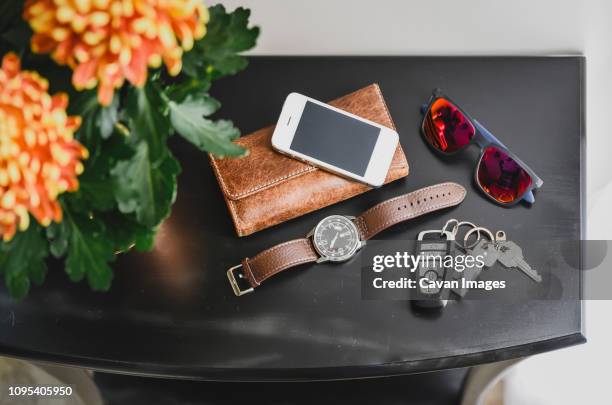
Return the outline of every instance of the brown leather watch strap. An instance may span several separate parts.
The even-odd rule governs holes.
[[[419,216],[437,210],[456,205],[462,202],[466,195],[466,191],[461,185],[451,182],[447,182],[423,188],[385,201],[369,209],[355,219],[362,240],[368,240],[380,232],[396,224]]]

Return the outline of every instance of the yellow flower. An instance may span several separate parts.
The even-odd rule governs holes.
[[[80,117],[67,115],[66,110],[68,99],[67,95],[62,93],[51,96],[48,92],[48,82],[35,72],[20,70],[20,62],[16,54],[10,53],[4,56],[0,70],[0,236],[6,241],[11,240],[18,229],[22,231],[27,229],[30,221],[29,214],[33,215],[40,224],[47,226],[53,221],[60,222],[62,218],[62,211],[57,199],[58,195],[67,191],[74,191],[78,189],[77,175],[84,171],[80,159],[87,158],[87,150],[72,137],[80,125]]]
[[[178,75],[182,67],[182,54],[193,47],[194,41],[204,37],[209,16],[208,10],[200,0],[27,0],[25,4],[24,17],[33,29],[32,50],[41,53],[52,53],[52,57],[60,64],[66,64],[73,68],[73,84],[77,89],[92,88],[98,85],[98,98],[101,104],[108,105],[112,101],[114,89],[122,86],[125,79],[137,86],[143,86],[147,78],[147,67],[159,67],[163,61],[171,75]]]

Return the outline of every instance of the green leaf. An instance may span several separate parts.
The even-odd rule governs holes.
[[[25,274],[21,273],[16,274],[12,273],[5,273],[5,283],[8,289],[11,296],[16,300],[21,300],[28,294],[30,286],[30,280]]]
[[[82,213],[87,214],[94,210],[106,212],[116,208],[114,193],[114,183],[111,173],[111,169],[121,160],[130,158],[134,154],[134,150],[128,143],[127,138],[123,135],[116,132],[113,136],[107,140],[101,142],[95,155],[86,161],[86,167],[84,172],[79,178],[79,188],[77,192],[64,194],[62,197],[73,209]]]
[[[10,242],[4,242],[0,244],[0,271],[4,272],[5,278],[5,282],[12,296],[16,299],[22,299],[28,293],[31,280],[38,284],[43,283],[46,272],[46,267],[45,260],[48,254],[48,245],[44,237],[42,228],[37,223],[32,223],[26,231],[18,232]]]
[[[157,231],[157,227],[148,227],[140,224],[129,215],[124,215],[119,212],[103,213],[101,219],[106,226],[107,237],[114,242],[115,251],[125,252],[134,247],[139,251],[148,251],[152,249]]]
[[[168,105],[170,110],[170,119],[173,127],[183,137],[202,150],[208,151],[218,156],[242,156],[246,154],[246,149],[230,141],[237,138],[240,134],[238,129],[233,125],[231,121],[224,120],[212,121],[203,117],[213,114],[220,106],[220,102],[209,96],[200,96],[197,99],[189,95],[183,102],[170,101]]]
[[[86,276],[91,289],[99,291],[109,290],[113,276],[109,263],[115,260],[113,244],[105,235],[103,223],[95,219],[68,212],[65,219],[67,225],[64,229],[68,244],[65,270],[72,281],[80,281]]]
[[[68,246],[68,242],[69,230],[67,227],[67,221],[63,221],[60,223],[52,223],[46,230],[46,235],[49,242],[49,249],[54,258],[61,258],[66,254]]]
[[[158,228],[146,228],[142,227],[136,231],[135,236],[135,247],[137,251],[143,252],[147,252],[152,250],[155,245],[155,239],[157,234]]]
[[[31,281],[38,285],[42,285],[45,279],[47,268],[46,263],[43,259],[39,261],[32,262],[28,271],[29,276]]]
[[[97,122],[101,137],[105,139],[109,138],[114,132],[115,126],[118,120],[118,109],[119,97],[115,96],[112,101],[110,105],[105,107],[99,107],[98,112]]]
[[[210,81],[204,79],[192,78],[180,83],[175,83],[167,87],[165,91],[166,96],[170,99],[177,102],[182,102],[190,95],[195,98],[208,96],[208,91],[211,85]]]
[[[247,59],[238,54],[254,47],[260,31],[258,27],[248,27],[249,22],[250,10],[242,8],[238,8],[231,13],[227,13],[223,5],[217,5],[209,8],[210,16],[206,36],[201,40],[196,42],[193,50],[187,53],[183,59],[183,67],[185,74],[195,77],[209,76],[214,79],[222,76],[235,74],[246,67],[248,63]]]
[[[151,161],[156,162],[165,158],[167,150],[166,141],[170,133],[170,127],[165,106],[165,102],[161,96],[161,92],[149,80],[143,88],[130,87],[128,91],[126,113],[130,120],[131,136],[133,144],[138,144],[142,141],[146,141],[149,149],[148,153]]]
[[[112,178],[105,178],[98,181],[92,176],[83,176],[80,183],[80,188],[78,192],[75,196],[74,201],[82,201],[79,211],[84,212],[94,210],[102,211],[102,212],[111,210],[115,207],[114,190],[114,184]],[[76,202],[73,206],[77,205]]]
[[[70,103],[69,113],[82,116],[82,124],[76,135],[77,139],[90,150],[91,158],[96,158],[96,153],[100,144],[102,139],[108,139],[114,133],[115,125],[118,121],[119,98],[116,94],[110,106],[104,107],[99,104],[95,90],[90,90],[78,94],[74,102]]]
[[[165,157],[159,162],[153,162],[148,142],[141,141],[136,147],[136,152],[134,156],[127,160],[120,161],[112,170],[115,187],[115,197],[120,211],[124,213],[135,213],[138,222],[149,227],[153,227],[157,225],[170,214],[170,209],[176,198],[177,184],[176,178],[180,170],[180,166],[168,150]]]

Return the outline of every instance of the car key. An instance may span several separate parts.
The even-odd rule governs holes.
[[[416,254],[423,256],[419,262],[415,274],[417,284],[416,297],[412,301],[414,305],[423,308],[442,308],[446,306],[447,302],[448,290],[434,284],[436,282],[445,281],[449,275],[450,271],[443,264],[445,255],[452,255],[454,250],[454,234],[448,231],[432,230],[420,232],[417,238],[417,250]],[[422,283],[421,279],[427,279],[428,281]]]
[[[514,242],[506,240],[501,240],[496,243],[499,254],[498,261],[504,266],[508,268],[518,268],[529,277],[533,280],[538,283],[542,281],[542,276],[524,260],[522,249]]]

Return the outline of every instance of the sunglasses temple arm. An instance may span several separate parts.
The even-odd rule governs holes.
[[[524,200],[531,204],[535,203],[535,198],[533,193],[531,190],[526,193],[525,194],[523,197]]]
[[[508,148],[492,134],[481,124],[476,120],[474,120],[474,123],[479,132],[490,142],[497,144],[505,148]],[[535,203],[535,197],[532,191],[530,189],[523,197],[524,200],[531,204]]]

